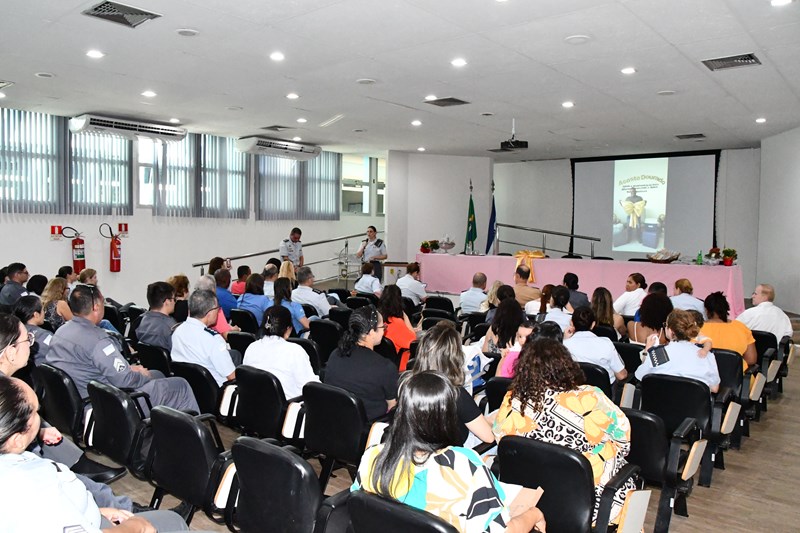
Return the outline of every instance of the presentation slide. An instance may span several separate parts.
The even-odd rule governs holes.
[[[716,159],[715,153],[687,154],[664,157],[655,156],[608,158],[574,161],[574,233],[601,238],[594,246],[594,254],[619,259],[638,257],[666,248],[694,258],[701,249],[705,253],[713,243]],[[576,239],[574,252],[588,256],[591,244]]]

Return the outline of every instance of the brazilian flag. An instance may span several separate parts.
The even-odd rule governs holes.
[[[474,243],[477,238],[477,227],[473,199],[472,194],[470,194],[468,216],[467,226],[464,251],[474,251]]]

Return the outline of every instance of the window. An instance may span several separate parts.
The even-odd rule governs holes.
[[[155,180],[155,164],[158,152],[158,148],[155,140],[144,137],[139,137],[137,142],[138,182],[138,200],[137,204],[140,206],[153,206],[154,202]]]
[[[342,211],[347,213],[368,215],[372,214],[385,215],[386,159],[354,155],[344,155],[342,167]]]
[[[221,218],[249,218],[249,192],[247,175],[247,154],[235,150],[235,139],[204,135],[201,138],[202,163],[201,168],[201,216]]]
[[[154,214],[166,216],[180,216],[189,217],[194,215],[196,187],[197,181],[197,135],[189,134],[180,142],[153,142],[154,162],[153,170],[155,178],[154,182],[155,206]]]
[[[70,135],[70,175],[69,184],[70,212],[76,214],[109,214],[128,215],[132,214],[131,197],[131,141],[117,136],[89,134]]]
[[[382,158],[376,158],[376,172],[375,176],[376,192],[376,215],[385,215],[386,187],[386,177],[387,173],[386,168],[386,159]]]

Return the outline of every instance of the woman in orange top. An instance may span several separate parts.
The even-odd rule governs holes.
[[[379,302],[379,309],[385,324],[384,336],[392,341],[400,357],[399,372],[405,371],[410,354],[410,343],[416,339],[416,331],[404,312],[401,291],[396,285],[392,284],[384,286]]]
[[[728,315],[730,307],[722,292],[713,292],[705,299],[704,304],[708,318],[706,320],[701,330],[701,334],[711,339],[713,348],[732,350],[742,355],[744,360],[744,367],[755,364],[757,360],[757,354],[755,346],[755,341],[749,328],[739,321],[728,321]]]

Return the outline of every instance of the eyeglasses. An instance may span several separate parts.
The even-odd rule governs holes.
[[[385,324],[374,327],[377,330],[385,330],[387,326]]]
[[[28,342],[32,346],[35,340],[35,336],[33,332],[27,332],[27,337],[20,339],[18,338],[16,341],[10,342],[0,350],[0,353],[4,352],[9,346],[15,346],[15,347],[21,343]]]

